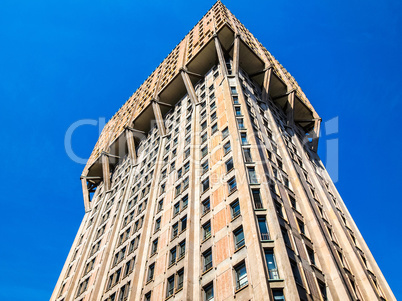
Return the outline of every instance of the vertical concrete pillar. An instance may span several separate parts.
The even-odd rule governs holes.
[[[224,56],[220,42],[218,37],[217,34],[215,34],[214,39],[215,46],[219,62],[219,64],[221,68],[223,75],[226,76],[227,74],[226,64],[225,61]]]
[[[129,129],[126,129],[126,139],[127,141],[128,151],[130,159],[132,162],[133,163],[135,162],[137,158],[136,154],[134,138],[133,132]]]
[[[240,42],[240,38],[238,34],[236,34],[234,40],[233,58],[233,73],[237,75],[239,71],[239,52]]]
[[[108,154],[103,153],[102,156],[102,164],[103,178],[105,190],[107,192],[109,189],[110,191],[110,172],[109,161],[109,157],[106,155]]]
[[[91,211],[90,195],[88,190],[87,181],[85,177],[81,177],[81,179],[83,195],[85,210],[86,213],[90,211]]]
[[[166,132],[165,128],[161,111],[158,103],[154,100],[152,100],[152,106],[154,114],[155,119],[161,136],[164,136]]]

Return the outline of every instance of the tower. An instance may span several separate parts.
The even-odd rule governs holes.
[[[58,301],[120,300],[309,300],[395,300],[394,296],[317,154],[320,124],[320,118],[294,79],[230,12],[219,0],[127,101],[106,125],[81,176],[85,210],[84,218],[51,298]]]

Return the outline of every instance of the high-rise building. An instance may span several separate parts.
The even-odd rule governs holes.
[[[84,218],[50,300],[60,301],[235,300],[396,300],[392,292],[316,152],[319,138],[320,118],[294,79],[219,0],[166,58],[106,125],[81,176],[85,209]]]

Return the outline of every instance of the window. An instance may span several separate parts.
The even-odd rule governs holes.
[[[244,246],[245,244],[244,233],[242,227],[241,227],[234,231],[234,236],[235,250],[237,250]]]
[[[300,233],[305,234],[303,235],[307,234],[305,232],[305,228],[304,224],[301,220],[297,219],[297,222],[299,227]]]
[[[254,167],[249,167],[247,168],[249,177],[250,184],[258,184],[258,178]]]
[[[230,205],[231,209],[232,219],[233,219],[240,215],[241,214],[239,202],[240,201],[236,200]]]
[[[125,268],[124,276],[126,276],[130,273],[131,273],[134,267],[135,259],[135,257],[134,257],[126,263]]]
[[[203,240],[205,240],[211,237],[211,224],[209,220],[207,223],[206,223],[202,226],[203,230]]]
[[[175,215],[179,214],[180,210],[180,204],[178,201],[175,205],[174,203],[173,216],[177,216]]]
[[[208,151],[208,147],[206,146],[202,148],[201,151],[201,157],[203,157],[207,155]]]
[[[209,167],[209,164],[207,159],[206,161],[202,163],[202,172],[203,174],[208,171]]]
[[[108,297],[105,301],[115,301],[116,295],[116,293],[114,293]],[[61,300],[64,301],[64,299]]]
[[[180,244],[179,242],[179,258],[183,257],[185,255],[186,243],[184,239]]]
[[[123,301],[127,300],[129,292],[130,282],[128,282],[128,283],[121,287],[119,295],[119,297],[118,301]]]
[[[235,115],[238,116],[242,116],[241,112],[241,108],[238,106],[236,106],[235,109]]]
[[[183,286],[184,278],[184,269],[182,269],[177,272],[177,287],[176,291],[180,290]]]
[[[231,86],[230,88],[231,90],[231,94],[237,94],[237,92],[236,87]]]
[[[174,275],[172,275],[172,276],[168,278],[167,283],[167,292],[166,297],[170,297],[172,294],[173,296],[175,283]]]
[[[247,273],[246,267],[244,262],[235,267],[235,271],[236,287],[237,290],[240,289],[248,284]]]
[[[274,301],[285,301],[284,294],[283,295],[283,290],[281,289],[274,289],[273,292]]]
[[[157,252],[158,242],[158,238],[156,238],[153,242],[152,244],[151,255],[155,254]]]
[[[184,216],[181,220],[181,231],[182,231],[186,230],[187,222],[187,216]]]
[[[209,189],[209,177],[206,178],[206,179],[202,181],[202,192],[204,192]]]
[[[225,155],[232,150],[231,149],[230,141],[228,142],[226,144],[225,143],[223,147],[224,149],[224,155]]]
[[[160,212],[163,208],[163,199],[159,201],[158,204],[158,212]]]
[[[190,148],[189,148],[185,150],[184,155],[184,159],[188,158],[190,155]]]
[[[202,254],[203,260],[203,270],[204,272],[207,271],[212,268],[212,251],[213,250],[209,249]]]
[[[245,129],[244,122],[243,123],[243,118],[237,118],[238,126],[239,129],[241,130]]]
[[[188,205],[188,195],[187,195],[183,197],[181,201],[182,203],[182,207],[183,209],[187,207]]]
[[[210,201],[208,197],[207,199],[202,202],[202,214],[204,214],[210,211]]]
[[[267,224],[265,216],[258,216],[258,223],[260,231],[261,236],[261,240],[270,240],[270,238]]]
[[[235,104],[239,104],[238,97],[239,96],[232,96],[233,100],[234,105]]]
[[[231,193],[235,191],[236,189],[237,191],[237,185],[235,177],[231,177],[233,178],[229,179],[228,183],[229,189],[229,193]]]
[[[212,125],[211,130],[211,134],[213,134],[218,131],[217,123],[216,123]]]
[[[275,201],[274,203],[275,203],[276,212],[277,212],[279,216],[283,218],[284,217],[283,215],[282,206],[279,202]]]
[[[265,257],[269,275],[269,279],[273,280],[278,279],[280,279],[275,258],[273,251],[274,250],[265,250]]]
[[[260,209],[263,208],[263,207],[260,194],[260,190],[258,189],[252,189],[252,193],[255,207],[256,209]]]
[[[145,294],[144,299],[144,301],[151,301],[151,292],[147,292],[149,293]]]
[[[247,148],[244,148],[243,151],[244,151],[245,161],[247,163],[252,163],[251,149]]]
[[[174,247],[174,248],[170,250],[169,259],[169,265],[171,265],[175,263],[176,261],[176,255],[177,255],[176,251],[176,247]]]
[[[328,300],[327,295],[326,287],[325,283],[321,282],[322,281],[317,280],[318,284],[321,294],[322,297],[324,301]]]
[[[308,247],[306,247],[307,251],[310,261],[310,263],[314,265],[316,264],[315,262],[315,258],[314,251]]]
[[[297,283],[302,284],[301,276],[298,268],[297,263],[292,260],[290,260],[290,262],[292,270],[295,280]]]
[[[154,263],[150,265],[148,269],[147,283],[148,282],[152,280],[154,275],[155,263]]]
[[[215,109],[216,107],[216,105],[215,101],[211,103],[210,108],[211,111]],[[213,92],[210,96],[209,94],[210,99],[214,99],[215,98],[215,94]]]
[[[222,132],[222,139],[224,139],[229,136],[229,131],[227,126]]]
[[[172,239],[176,237],[178,234],[178,223],[175,223],[172,227]]]
[[[209,301],[214,299],[213,283],[212,283],[208,284],[208,285],[204,287],[204,299],[202,300]]]
[[[123,260],[125,255],[126,249],[126,247],[122,248],[119,252],[118,251],[115,255],[113,263],[113,266],[117,264]],[[94,263],[94,260],[93,260],[91,268],[87,271],[85,272],[89,272],[92,268]],[[87,267],[88,269],[88,266]]]
[[[233,159],[231,158],[225,163],[226,165],[226,172],[228,172],[232,170],[234,168],[233,163]]]
[[[161,219],[162,218],[158,218],[157,220],[156,218],[155,225],[155,231],[154,229],[155,232],[159,230],[160,229]]]
[[[207,126],[207,122],[205,120],[201,125],[201,131],[205,130]]]
[[[175,189],[175,196],[177,197],[181,192],[181,184],[178,184]]]
[[[241,133],[241,141],[242,145],[244,145],[248,144],[247,135],[246,133]]]
[[[291,241],[290,242],[290,237],[289,237],[287,229],[281,226],[281,230],[284,241],[286,246],[290,247],[291,248],[292,248]]]
[[[207,133],[204,133],[201,137],[201,144],[207,141],[207,136],[208,138]]]
[[[289,194],[289,199],[291,204],[294,209],[298,208],[296,207],[297,205],[295,198],[290,195]]]
[[[211,122],[215,120],[217,117],[216,110],[215,112],[211,114]]]
[[[89,276],[88,278],[84,280],[84,281],[80,283],[77,293],[77,296],[81,295],[84,291],[86,291],[88,284],[89,280]]]

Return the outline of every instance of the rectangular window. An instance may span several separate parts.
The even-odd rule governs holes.
[[[176,291],[180,290],[183,286],[184,278],[184,269],[182,269],[177,272],[177,287]]]
[[[155,254],[157,252],[158,242],[158,238],[156,238],[153,242],[152,244],[151,255]]]
[[[273,292],[274,301],[285,301],[285,296],[284,298],[283,290],[281,289],[275,289],[271,292]]]
[[[182,209],[186,208],[188,205],[188,195],[187,195],[183,197],[181,201],[182,201]]]
[[[280,279],[275,258],[273,251],[274,250],[265,250],[265,257],[269,275],[269,279]]]
[[[250,184],[258,184],[258,178],[254,167],[249,167],[247,168],[249,177]]]
[[[243,123],[243,118],[237,118],[238,126],[239,129],[241,130],[245,129],[244,122]]]
[[[308,247],[306,247],[307,251],[310,261],[310,263],[314,265],[316,264],[315,261],[315,255],[313,250]]]
[[[237,199],[236,201],[235,201],[230,205],[231,209],[232,219],[233,219],[240,215],[241,214],[239,202]]]
[[[181,220],[181,231],[182,231],[186,230],[187,226],[187,216],[184,216]]]
[[[241,133],[241,141],[242,145],[244,145],[248,144],[247,135],[246,133]]]
[[[180,184],[176,186],[175,191],[175,196],[177,197],[181,192],[181,184]]]
[[[241,109],[239,106],[236,106],[235,109],[235,115],[238,116],[242,116]]]
[[[227,126],[224,130],[223,128],[222,135],[222,139],[224,139],[229,136],[229,131]]]
[[[226,143],[225,143],[223,147],[224,149],[224,155],[225,155],[230,152],[231,148],[230,141]]]
[[[119,295],[119,299],[117,300],[122,301],[123,301],[127,300],[129,292],[130,282],[128,282],[128,283],[121,287]]]
[[[206,179],[202,181],[202,192],[204,192],[209,189],[209,177],[206,178]]]
[[[207,199],[202,202],[202,214],[205,214],[210,211],[210,201],[208,197]]]
[[[307,234],[305,232],[305,228],[304,224],[301,220],[297,219],[297,222],[299,227],[300,233],[305,234],[303,235]]]
[[[247,148],[244,148],[243,151],[244,151],[245,161],[247,163],[251,163],[253,162],[251,154],[251,149]]]
[[[206,145],[205,147],[201,149],[201,157],[203,157],[207,155],[208,151],[208,147]]]
[[[158,218],[155,222],[155,232],[159,230],[160,228],[161,218]]]
[[[189,148],[185,150],[184,155],[184,159],[187,159],[190,155],[190,148]]]
[[[202,163],[202,172],[203,174],[208,171],[209,167],[209,164],[207,159],[206,161]]]
[[[289,235],[287,229],[281,226],[281,230],[284,241],[286,246],[288,246],[289,248],[293,248],[292,247]]]
[[[233,164],[233,160],[231,157],[228,161],[227,160],[225,164],[226,166],[226,172],[228,172],[232,170],[234,168]]]
[[[234,105],[235,104],[239,104],[238,97],[239,96],[232,96],[233,100]]]
[[[295,280],[297,283],[302,284],[301,276],[298,268],[297,263],[292,260],[290,260],[290,262],[292,270]]]
[[[211,114],[211,122],[213,122],[217,117],[216,110],[215,112]]]
[[[166,296],[167,298],[173,295],[174,291],[175,282],[174,275],[172,275],[172,276],[168,278],[167,283],[167,292]]]
[[[169,265],[171,265],[175,263],[176,261],[176,247],[174,247],[174,248],[170,250],[169,259]]]
[[[209,220],[207,223],[206,223],[202,226],[203,228],[203,240],[205,240],[211,237],[211,225]]]
[[[229,178],[228,184],[229,190],[229,194],[235,191],[236,189],[237,191],[237,185],[235,177],[234,177],[230,179]]]
[[[261,240],[270,240],[270,238],[267,224],[265,216],[258,216],[258,222],[261,236]]]
[[[237,94],[237,92],[236,87],[231,86],[230,88],[231,90],[231,94]]]
[[[159,201],[158,204],[158,212],[160,212],[163,208],[163,199]]]
[[[216,122],[215,124],[212,125],[211,130],[211,134],[213,134],[218,131],[218,127]]]
[[[201,144],[202,144],[207,141],[207,137],[208,137],[207,133],[204,133],[201,137]]]
[[[203,258],[203,270],[204,272],[212,268],[212,251],[213,250],[209,249],[202,254]]]
[[[186,247],[186,243],[184,239],[180,244],[179,242],[179,258],[183,257],[185,254]]]
[[[176,204],[174,204],[173,212],[173,216],[177,216],[175,215],[179,214],[180,210],[180,204],[178,201]]]
[[[178,234],[178,223],[175,223],[172,227],[172,239],[176,237]]]
[[[205,120],[201,125],[201,131],[205,130],[207,126],[207,122]]]
[[[214,299],[213,283],[212,283],[208,284],[208,285],[204,287],[204,299],[202,300],[209,301],[210,301]]]
[[[239,265],[235,267],[235,271],[236,287],[237,290],[240,289],[248,284],[247,273],[246,267],[244,262]]]
[[[243,228],[241,227],[234,231],[234,236],[235,250],[237,250],[245,245],[245,242]]]

